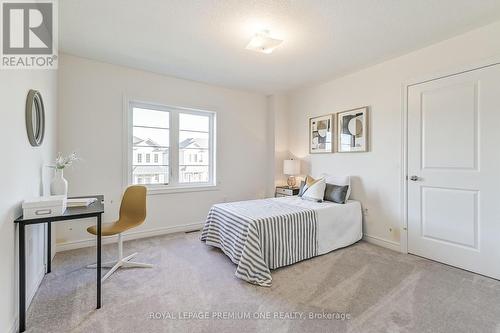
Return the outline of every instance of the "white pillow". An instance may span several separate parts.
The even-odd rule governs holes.
[[[349,199],[351,192],[351,181],[350,176],[332,176],[324,174],[321,176],[324,178],[326,183],[341,186],[349,186],[347,192],[345,200],[347,201]]]
[[[322,179],[319,179],[305,190],[302,195],[302,198],[305,199],[320,202],[322,202],[324,198],[325,189],[326,187],[326,183],[324,178],[320,178]]]

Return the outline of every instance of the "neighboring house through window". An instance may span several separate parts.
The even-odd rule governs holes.
[[[195,110],[157,105],[144,103],[130,102],[129,106],[130,118],[128,153],[132,157],[128,167],[128,178],[130,184],[143,184],[157,188],[215,185],[215,113],[207,111]],[[151,154],[153,158],[153,165],[151,161]],[[145,154],[145,163],[142,161]]]

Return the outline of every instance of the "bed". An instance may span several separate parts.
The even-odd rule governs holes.
[[[201,241],[207,244],[221,249],[237,267],[235,273],[236,277],[260,286],[271,286],[272,282],[271,270],[324,254],[339,248],[345,247],[359,241],[362,237],[362,221],[361,206],[359,202],[350,199],[344,204],[339,204],[327,201],[319,202],[304,200],[299,197],[282,197],[265,199],[216,204],[210,210],[201,237]]]

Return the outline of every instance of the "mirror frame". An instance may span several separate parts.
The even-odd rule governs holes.
[[[40,146],[43,142],[45,130],[45,113],[43,101],[42,97],[39,91],[31,89],[28,93],[26,104],[25,116],[26,120],[26,127],[29,143],[34,147]],[[34,117],[36,117],[35,120],[35,125],[33,122]]]

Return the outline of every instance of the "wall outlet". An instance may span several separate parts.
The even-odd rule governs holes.
[[[368,208],[363,208],[363,214],[364,216],[368,216]]]

